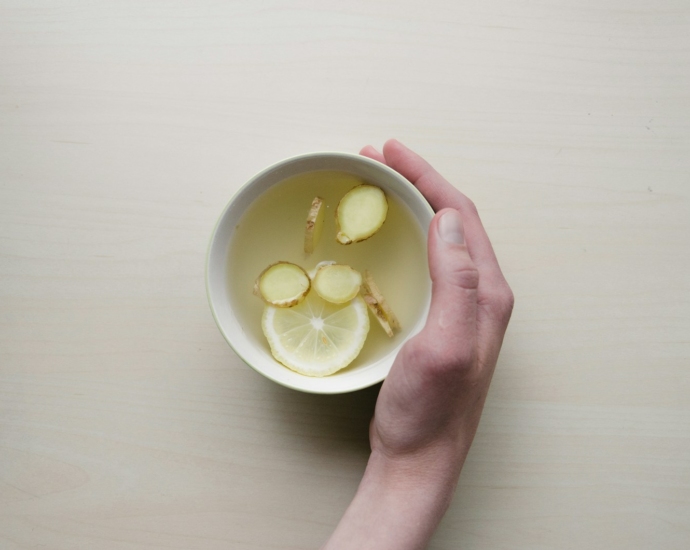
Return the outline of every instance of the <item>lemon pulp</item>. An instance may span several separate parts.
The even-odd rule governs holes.
[[[310,376],[327,376],[347,366],[357,357],[363,346],[369,330],[369,319],[366,305],[360,295],[344,305],[329,303],[311,291],[303,302],[291,308],[280,308],[266,305],[262,319],[262,329],[269,343],[273,356],[282,364],[299,373]]]

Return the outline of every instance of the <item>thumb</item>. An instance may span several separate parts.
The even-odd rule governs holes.
[[[458,211],[451,208],[440,210],[431,222],[428,239],[428,253],[430,274],[432,282],[432,295],[431,306],[425,332],[446,354],[458,359],[471,357],[476,349],[477,290],[479,279],[479,273],[469,254],[465,241],[462,217]]]

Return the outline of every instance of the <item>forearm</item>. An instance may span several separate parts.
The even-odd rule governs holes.
[[[431,464],[409,462],[392,462],[377,452],[373,452],[355,497],[329,540],[322,550],[368,549],[385,550],[416,550],[425,548],[451,501],[459,473],[459,468],[441,463]]]

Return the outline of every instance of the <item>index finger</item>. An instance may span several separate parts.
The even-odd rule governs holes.
[[[471,257],[483,275],[487,276],[495,282],[506,283],[489,238],[483,226],[476,208],[470,199],[454,187],[433,168],[427,161],[395,139],[391,139],[384,144],[383,153],[387,165],[397,171],[413,183],[425,197],[435,211],[450,207],[458,210],[463,218],[468,249]]]

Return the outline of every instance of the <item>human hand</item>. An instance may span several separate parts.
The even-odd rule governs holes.
[[[402,347],[381,389],[370,429],[371,457],[357,495],[325,548],[397,548],[424,548],[449,504],[461,469],[475,434],[513,306],[513,295],[501,271],[489,240],[473,203],[449,183],[422,158],[393,139],[384,144],[383,155],[370,146],[363,148],[361,154],[387,164],[412,182],[437,212],[429,227],[428,254],[432,288],[431,308],[425,328]]]

